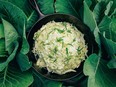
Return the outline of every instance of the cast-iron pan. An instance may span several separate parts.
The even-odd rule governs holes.
[[[84,35],[85,41],[86,39],[86,43],[88,46],[88,55],[92,53],[94,49],[91,49],[97,44],[92,44],[95,43],[94,39],[92,39],[93,36],[90,31],[88,27],[81,22],[80,20],[75,17],[71,15],[63,14],[56,13],[48,15],[43,15],[40,11],[35,0],[29,0],[31,5],[34,7],[35,7],[36,11],[37,11],[39,16],[40,16],[39,20],[37,21],[29,32],[27,36],[28,41],[30,46],[30,51],[28,55],[31,62],[32,60],[33,64],[33,68],[41,75],[49,79],[59,81],[63,81],[68,80],[77,76],[81,74],[82,74],[83,68],[83,63],[81,63],[80,67],[75,69],[77,71],[75,72],[70,72],[63,75],[60,75],[53,73],[48,72],[46,68],[39,69],[39,68],[35,66],[35,64],[37,60],[33,53],[32,52],[34,42],[33,37],[35,32],[36,32],[44,25],[49,22],[54,20],[56,22],[68,22],[72,24],[78,28]],[[39,56],[38,57],[39,59]]]

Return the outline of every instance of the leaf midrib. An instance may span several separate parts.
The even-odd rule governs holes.
[[[72,5],[70,1],[68,0],[68,2],[71,7],[77,16],[78,16],[78,14],[74,7]]]
[[[28,18],[27,21],[31,21],[30,20],[34,13],[34,10]]]
[[[4,86],[5,84],[7,74],[8,66],[5,68],[3,79],[3,82],[2,82]]]
[[[100,55],[99,53],[98,60],[95,70],[94,77],[96,75],[100,62]]]

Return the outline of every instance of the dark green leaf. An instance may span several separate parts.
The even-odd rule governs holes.
[[[101,40],[103,45],[104,45],[105,49],[109,55],[110,56],[115,55],[116,53],[116,42],[114,42],[110,39],[105,38],[102,34],[101,36]]]
[[[24,22],[23,33],[23,34],[22,38],[20,38],[22,41],[21,40],[22,44],[21,49],[19,53],[18,53],[16,57],[17,61],[18,64],[21,70],[21,71],[25,71],[29,69],[32,65],[31,61],[30,63],[29,60],[26,54],[29,52],[29,45],[26,38],[25,24]]]
[[[98,24],[101,22],[105,15],[109,15],[110,10],[112,6],[113,2],[111,1],[108,3],[104,1],[99,1],[101,2],[98,2],[93,11],[95,18]]]
[[[69,14],[75,16],[79,18],[79,12],[78,14],[80,7],[81,9],[82,3],[83,0],[56,0],[55,5],[56,12],[61,13]],[[90,2],[89,1],[89,3],[90,3]]]
[[[32,65],[31,61],[30,63],[28,58],[27,55],[21,54],[23,53],[18,53],[16,57],[17,61],[17,63],[18,63],[21,70],[21,71],[25,71],[29,69]]]
[[[0,39],[3,38],[4,38],[4,31],[3,24],[0,24]]]
[[[1,38],[3,39],[0,39],[0,57],[7,57],[7,53],[5,49],[5,39]]]
[[[83,22],[90,28],[92,32],[94,31],[97,25],[94,17],[92,12],[89,8],[86,2],[84,0],[84,7],[83,18]]]
[[[104,47],[108,55],[108,59],[109,57],[111,59],[109,63],[108,62],[108,67],[111,68],[116,68],[116,62],[115,64],[116,58],[116,54],[115,56],[116,52],[116,37],[115,39],[116,33],[116,19],[114,18],[111,19],[110,17],[106,16],[105,16],[99,25],[99,28],[102,34],[101,36],[101,40]],[[103,35],[104,33],[104,37]]]
[[[33,12],[29,15],[31,16],[28,16],[27,21],[26,30],[29,31],[35,23],[39,18],[39,17],[36,11],[31,11]]]
[[[2,19],[3,18],[10,22],[15,28],[20,35],[22,35],[23,29],[23,25],[25,20],[27,20],[27,17],[23,11],[19,8],[11,3],[4,1],[2,1],[0,0],[0,11],[2,15]]]
[[[110,16],[113,18],[116,18],[116,9],[114,9],[114,10],[111,14]]]
[[[90,0],[84,0],[90,8],[91,4],[92,6],[92,1]]]
[[[109,13],[113,4],[113,1],[110,1],[106,7],[105,14],[105,15],[109,15]]]
[[[110,69],[112,69],[116,68],[116,56],[115,54],[113,58],[111,61],[110,60],[108,64],[107,64]]]
[[[27,86],[31,85],[32,81],[33,83],[33,78],[32,74],[28,71],[24,72],[22,72],[15,66],[17,65],[11,66],[10,65],[8,66],[1,72],[0,73],[0,87],[29,87]]]
[[[116,42],[116,18],[112,18],[109,28],[109,37],[106,38],[112,39],[111,40]]]
[[[33,10],[31,7],[31,5],[30,5],[28,0],[21,0],[17,2],[16,0],[2,0],[5,1],[9,2],[15,5],[24,11],[27,16],[29,16]]]
[[[95,41],[99,44],[99,49],[100,47],[100,41],[99,32],[99,28],[98,27],[95,19],[93,13],[89,8],[85,1],[84,2],[84,13],[83,17],[85,17],[83,19],[84,23],[88,26],[93,33],[95,37]]]
[[[103,3],[110,3],[108,2],[113,1],[113,5],[110,10],[110,13],[112,13],[116,7],[116,0],[96,0],[100,2],[103,1],[105,2]]]
[[[38,2],[38,4],[42,13],[45,14],[50,14],[54,13],[54,0],[37,0]]]
[[[27,21],[26,30],[29,31],[33,25],[38,19],[38,15],[37,12],[34,11],[34,9],[32,9],[32,7],[29,2],[29,0],[21,0],[18,2],[15,0],[5,0],[5,1],[10,2],[18,7],[22,10],[23,10],[27,17],[27,20],[24,21]],[[19,13],[19,15],[20,15],[20,14]],[[3,0],[3,1],[4,1],[4,0]]]
[[[22,40],[22,44],[20,52],[24,54],[27,54],[29,51],[29,46],[28,42],[26,38],[26,31],[25,24],[24,22],[23,33]]]
[[[22,10],[23,10],[27,17],[27,22],[26,29],[28,32],[33,25],[38,19],[38,14],[33,10],[31,4],[30,6],[29,0],[21,0],[18,2],[15,0],[5,0],[9,2],[10,2],[15,5],[17,6]]]
[[[97,22],[99,24],[104,16],[104,12],[106,8],[106,3],[103,1],[99,2],[98,2],[95,7],[93,11],[93,13],[95,17],[95,19]]]
[[[106,62],[99,57],[98,55],[94,54],[93,54],[88,57],[90,58],[87,58],[84,64],[84,73],[87,77],[88,75],[88,87],[115,87],[116,86],[115,82],[116,84],[116,77],[115,73],[116,71],[114,70],[109,69],[107,66],[107,62]]]
[[[116,42],[113,42],[111,39],[107,39],[105,36],[101,35],[101,39],[102,43],[103,44],[106,51],[111,60],[110,61],[108,64],[108,67],[111,68],[116,68]]]
[[[110,0],[113,1],[113,5],[110,11],[111,14],[116,8],[116,0]]]
[[[13,51],[9,56],[5,62],[0,63],[0,71],[4,70],[4,68],[8,66],[9,62],[11,62],[14,58],[16,54],[17,50],[19,46],[18,42],[16,41],[15,41],[11,44],[13,44]]]
[[[97,0],[91,0],[92,2],[92,4],[90,8],[93,10],[95,6],[98,2]]]
[[[99,33],[99,29],[100,28],[96,27],[93,33],[94,33],[95,40],[97,43],[100,49],[101,49],[101,43]]]
[[[98,26],[101,33],[103,34],[105,31],[106,37],[109,37],[109,26],[111,22],[111,18],[107,16],[104,16],[104,17]]]
[[[19,37],[17,32],[13,26],[8,22],[6,20],[2,19],[3,27],[4,25],[5,38],[5,47],[6,51],[8,51],[9,55],[13,50],[13,42],[19,38],[17,37]]]
[[[21,51],[23,54],[27,54],[29,51],[29,45],[26,38],[22,37],[22,44]]]
[[[5,48],[5,44],[4,33],[3,24],[0,24],[0,57],[5,57],[6,55]]]

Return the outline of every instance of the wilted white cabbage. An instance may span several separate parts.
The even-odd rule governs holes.
[[[49,72],[51,72],[59,74],[64,74],[68,72],[75,72],[75,70],[74,69],[79,67],[81,62],[84,60],[87,54],[87,45],[85,43],[84,36],[76,27],[69,23],[65,22],[57,22],[51,21],[45,25],[39,30],[34,34],[34,38],[33,38],[35,41],[33,49],[33,53],[36,55],[39,55],[39,59],[37,61],[36,65],[40,68],[46,67]]]

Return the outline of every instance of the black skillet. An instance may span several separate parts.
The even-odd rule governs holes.
[[[63,14],[56,13],[48,15],[43,15],[40,11],[38,6],[35,0],[29,0],[31,5],[35,8],[38,13],[39,17],[38,21],[37,21],[29,32],[27,37],[30,47],[30,51],[28,55],[30,60],[31,61],[33,62],[33,67],[37,72],[38,73],[43,76],[49,79],[59,81],[65,81],[75,77],[77,77],[81,74],[84,74],[82,73],[83,69],[83,62],[80,66],[80,67],[75,69],[76,71],[77,72],[72,72],[64,74],[65,75],[60,75],[53,73],[49,73],[46,68],[40,69],[34,65],[35,64],[37,60],[33,53],[32,54],[32,50],[34,42],[33,37],[35,32],[36,32],[44,25],[49,22],[54,20],[56,22],[68,22],[72,24],[78,28],[84,35],[84,37],[88,46],[88,51],[89,49],[88,55],[90,55],[94,49],[91,49],[97,44],[93,44],[95,43],[94,39],[92,39],[93,36],[90,31],[88,27],[81,22],[80,20],[75,17],[71,15]]]

